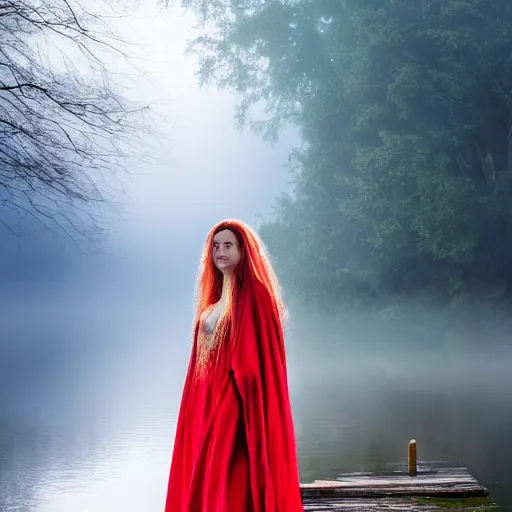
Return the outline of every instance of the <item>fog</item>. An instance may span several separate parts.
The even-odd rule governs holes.
[[[3,510],[65,511],[70,509],[106,511],[117,505],[127,511],[161,510],[164,500],[176,419],[190,348],[191,293],[184,286],[183,296],[165,300],[160,298],[123,301],[69,296],[67,301],[56,302],[40,294],[39,306],[2,322],[3,341],[0,368],[2,419],[2,471],[0,479]],[[340,472],[384,468],[388,462],[404,462],[409,439],[417,439],[420,460],[448,460],[468,466],[502,503],[507,504],[509,450],[507,443],[510,421],[510,349],[504,346],[483,350],[445,344],[424,348],[392,334],[375,335],[375,326],[341,317],[334,319],[291,308],[287,336],[289,377],[302,481],[334,477]]]
[[[213,89],[201,90],[196,84],[193,59],[183,55],[193,20],[178,9],[166,10],[150,2],[139,6],[117,22],[116,30],[128,41],[129,60],[107,53],[107,65],[121,91],[139,105],[151,104],[152,133],[142,137],[125,174],[108,191],[121,206],[122,217],[113,219],[103,253],[91,256],[84,254],[72,242],[37,229],[18,238],[5,233],[4,276],[0,298],[1,307],[0,380],[2,384],[0,427],[0,510],[5,511],[104,511],[114,507],[133,511],[162,509],[178,406],[189,353],[194,289],[198,261],[208,229],[222,218],[235,217],[257,226],[259,215],[269,213],[276,197],[288,187],[289,177],[283,166],[295,135],[287,134],[274,148],[249,132],[239,132],[233,127],[234,101],[230,95]]]
[[[143,155],[147,147],[149,164],[135,157],[131,175],[123,177],[126,193],[122,219],[110,230],[107,254],[87,257],[54,238],[28,250],[12,245],[10,252],[22,277],[33,271],[33,261],[45,261],[45,271],[33,278],[4,280],[0,294],[0,384],[0,510],[47,512],[159,511],[163,508],[177,412],[189,354],[194,288],[198,261],[208,229],[221,218],[239,218],[257,227],[261,216],[270,215],[277,196],[290,189],[290,176],[284,167],[290,150],[299,140],[291,128],[274,147],[248,131],[240,132],[233,127],[234,99],[229,93],[197,87],[194,58],[183,54],[187,39],[192,33],[192,16],[175,8],[166,10],[147,2],[119,22],[118,30],[130,41],[140,74],[122,60],[110,62],[125,93],[141,104],[151,103],[159,136],[142,138],[138,151]],[[510,423],[510,324],[505,318],[489,330],[490,314],[482,313],[483,322],[464,316],[453,322],[453,315],[424,300],[390,307],[386,317],[371,311],[317,312],[287,296],[290,313],[287,338],[291,391],[303,480],[333,476],[342,471],[356,471],[404,460],[409,439],[417,438],[420,460],[448,459],[466,464],[506,504],[512,476],[505,463],[512,454],[506,446]],[[52,265],[51,247],[60,258]]]

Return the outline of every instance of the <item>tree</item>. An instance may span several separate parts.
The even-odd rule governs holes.
[[[512,38],[512,5],[504,0],[452,0],[411,2],[404,0],[274,0],[239,2],[228,1],[182,0],[199,14],[204,31],[190,46],[199,55],[199,77],[202,84],[212,81],[239,94],[238,125],[250,125],[266,136],[275,137],[284,123],[296,123],[302,132],[302,146],[290,155],[295,185],[294,195],[280,199],[274,216],[261,229],[287,285],[300,294],[320,299],[343,299],[348,294],[371,298],[431,289],[448,297],[488,286],[501,287],[503,294],[512,292],[512,62],[509,49]],[[251,117],[251,107],[264,103],[267,117],[262,120]]]
[[[132,107],[114,90],[103,60],[106,51],[115,51],[122,57],[122,42],[110,29],[106,18],[87,10],[75,0],[52,0],[41,2],[30,0],[0,0],[0,207],[0,221],[10,230],[19,234],[23,228],[35,222],[19,222],[24,218],[34,220],[59,233],[73,238],[85,249],[84,241],[94,242],[105,218],[106,208],[114,205],[107,192],[114,192],[114,180],[130,150],[133,136],[139,127],[134,116],[143,111]]]

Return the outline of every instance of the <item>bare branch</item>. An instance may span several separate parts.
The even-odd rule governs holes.
[[[114,204],[106,199],[106,189],[100,190],[99,180],[112,181],[136,148],[136,141],[146,109],[131,106],[114,90],[103,57],[106,51],[114,51],[125,59],[124,43],[113,33],[104,17],[86,10],[75,0],[0,0],[0,206],[17,211],[22,218],[31,217],[65,236],[87,238],[88,233],[102,231],[100,219],[107,208]],[[83,60],[86,70],[76,68],[78,55]],[[56,67],[49,55],[60,57]],[[0,224],[8,224],[0,217]]]

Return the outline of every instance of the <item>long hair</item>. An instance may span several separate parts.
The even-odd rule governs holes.
[[[227,316],[232,318],[233,310],[242,287],[247,280],[257,280],[265,287],[269,294],[281,322],[284,323],[286,314],[280,291],[279,284],[271,264],[265,247],[259,236],[247,225],[241,221],[229,219],[222,221],[214,226],[208,234],[201,258],[197,279],[196,302],[196,314],[195,323],[200,320],[202,313],[210,306],[218,302],[221,297],[223,282],[223,274],[215,265],[213,258],[213,239],[216,234],[226,229],[233,232],[238,242],[241,257],[233,275],[231,292],[229,298]]]

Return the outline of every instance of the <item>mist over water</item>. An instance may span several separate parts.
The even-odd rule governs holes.
[[[419,460],[428,461],[442,460],[464,465],[486,486],[504,507],[511,505],[511,474],[508,462],[512,451],[507,440],[512,418],[512,412],[509,405],[512,382],[509,372],[512,356],[509,344],[510,322],[494,325],[493,336],[484,337],[485,327],[469,317],[452,323],[451,329],[443,329],[442,312],[431,310],[422,320],[415,314],[413,305],[401,305],[402,319],[392,322],[361,311],[329,318],[296,310],[295,325],[292,320],[289,356],[291,385],[297,420],[299,452],[303,480],[325,477],[334,477],[341,472],[384,469],[390,462],[406,463],[408,441],[413,438],[417,440]]]
[[[58,512],[62,511],[161,510],[163,506],[179,402],[189,355],[193,288],[184,286],[166,295],[114,293],[100,286],[89,286],[89,294],[44,289],[42,285],[31,287],[41,311],[21,303],[2,319],[0,425],[0,511]],[[509,403],[512,384],[508,370],[512,356],[509,349],[497,344],[461,347],[447,343],[420,346],[403,339],[392,340],[383,327],[364,323],[354,317],[325,318],[292,308],[287,333],[289,377],[295,421],[302,481],[335,477],[338,472],[380,469],[390,462],[405,462],[408,440],[417,439],[420,460],[448,460],[468,466],[503,504],[510,503],[510,482],[508,436],[511,414]]]
[[[160,460],[164,475],[169,459],[184,362],[190,345],[188,324],[190,306],[168,301],[141,301],[135,306],[133,300],[102,301],[99,293],[86,301],[77,296],[70,300],[57,302],[56,296],[46,297],[47,307],[40,316],[31,312],[24,315],[25,336],[4,341],[2,348],[1,373],[2,389],[1,442],[1,510],[110,510],[126,500],[127,509],[142,510],[147,496],[165,493],[165,482],[154,478],[160,473],[151,467]],[[141,501],[137,501],[137,492],[141,493]]]
[[[233,98],[216,90],[199,92],[193,75],[194,63],[183,56],[189,21],[183,16],[143,6],[136,15],[119,21],[123,33],[142,38],[140,67],[144,70],[124,84],[134,98],[157,103],[158,118],[167,120],[168,139],[151,167],[141,161],[130,185],[129,220],[115,228],[108,247],[115,256],[87,257],[60,249],[44,252],[41,244],[28,242],[23,254],[17,252],[18,240],[2,246],[0,308],[0,512],[150,512],[163,510],[177,415],[190,351],[194,285],[199,257],[207,230],[223,217],[237,217],[257,226],[256,214],[267,214],[279,193],[289,189],[289,175],[282,168],[290,148],[298,141],[295,133],[285,132],[275,148],[248,133],[233,130]],[[316,313],[291,305],[287,337],[289,377],[302,481],[334,477],[340,472],[379,469],[388,463],[405,461],[409,439],[416,438],[420,460],[447,460],[466,465],[505,508],[512,505],[511,444],[512,400],[510,326],[506,314],[487,322],[476,321],[489,313],[476,310],[474,316],[454,320],[456,314],[420,301],[388,308],[386,318],[365,311]],[[122,76],[122,62],[111,66]]]

